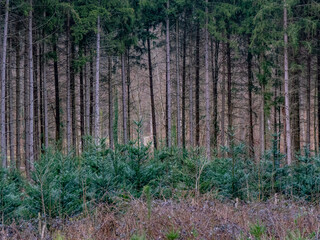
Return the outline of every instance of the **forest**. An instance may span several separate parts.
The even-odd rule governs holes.
[[[320,239],[319,207],[320,185],[320,2],[316,0],[0,0],[0,7],[1,93],[0,146],[0,239],[50,239],[54,240],[125,239],[132,240],[167,239]]]

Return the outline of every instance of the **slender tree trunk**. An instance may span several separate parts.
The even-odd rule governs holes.
[[[94,79],[94,74],[93,63],[93,59],[91,59],[90,62],[90,95],[90,110],[89,119],[90,135],[93,136],[94,132],[93,133],[94,117],[94,98],[94,85],[93,87]]]
[[[13,82],[12,69],[11,52],[9,52],[8,57],[8,66],[7,64],[8,70],[8,111],[8,121],[9,139],[10,159],[10,164],[12,168],[15,168],[16,162],[15,163],[14,144],[14,140],[13,119]],[[9,43],[10,49],[12,49],[12,41],[11,37]]]
[[[222,49],[223,54],[223,58],[222,81],[222,101],[221,118],[221,142],[222,146],[224,146],[226,145],[225,140],[225,101],[225,85],[226,67],[226,51],[225,53],[226,48],[226,44],[224,42],[223,45],[223,51]]]
[[[318,29],[318,33],[317,48],[318,49],[317,54],[317,78],[318,84],[317,93],[318,109],[317,113],[318,121],[318,143],[319,145],[316,147],[318,147],[318,151],[320,151],[320,34],[320,29]]]
[[[113,115],[113,97],[112,74],[112,60],[110,56],[108,58],[108,86],[109,94],[108,98],[109,110],[109,146],[112,150],[114,148],[114,144],[113,129],[114,128],[113,123],[114,116]]]
[[[284,0],[284,84],[285,90],[284,88],[285,96],[285,106],[286,126],[286,137],[287,157],[287,161],[288,165],[292,165],[292,160],[291,153],[292,155],[291,146],[291,138],[290,117],[290,113],[289,92],[289,74],[288,53],[288,37],[287,30],[288,26],[287,19],[287,4],[286,0]]]
[[[228,40],[226,45],[227,63],[227,95],[228,114],[227,112],[228,120],[228,138],[229,146],[230,148],[233,140],[233,123],[232,114],[233,110],[232,101],[232,83],[231,60],[231,56],[230,39],[230,35],[231,34],[227,33],[227,38]]]
[[[47,61],[46,57],[44,57],[43,62],[43,106],[44,124],[44,146],[46,150],[49,146],[49,136],[48,131],[49,133],[48,112],[48,99],[47,80]],[[45,56],[47,51],[46,43],[44,40],[43,47],[43,52]]]
[[[306,145],[311,151],[311,144],[310,146],[311,140],[311,56],[309,53],[307,61],[307,104],[306,108],[307,114],[307,132],[306,141]]]
[[[218,124],[218,85],[219,67],[218,63],[219,59],[219,41],[215,39],[215,49],[214,51],[213,44],[213,38],[211,38],[211,44],[212,64],[212,68],[213,88],[213,117],[212,115],[213,121],[213,138],[212,140],[214,149],[217,151],[218,141],[218,133],[219,129]]]
[[[44,98],[44,89],[43,85],[44,77],[44,42],[42,42],[42,44],[40,46],[40,54],[39,59],[40,57],[39,64],[40,62],[39,70],[40,68],[39,85],[40,89],[39,90],[40,98],[39,96],[40,104],[39,108],[40,112],[40,149],[42,153],[43,149],[43,148],[45,144],[44,141],[45,141],[44,126],[44,106],[43,102]],[[45,38],[44,33],[42,30],[42,36],[43,40]]]
[[[171,134],[171,88],[170,69],[170,29],[169,16],[167,16],[166,19],[166,135],[167,147],[171,147],[171,139],[172,141]],[[169,0],[167,2],[167,8],[169,11]]]
[[[260,114],[260,125],[259,123],[260,129],[260,157],[262,158],[264,154],[265,150],[265,122],[264,105],[265,105],[264,98],[264,89],[265,87],[263,83],[261,83],[261,97]]]
[[[66,132],[67,142],[67,152],[69,153],[71,149],[71,79],[70,68],[71,63],[70,58],[71,54],[70,53],[70,34],[71,36],[70,29],[70,13],[68,13],[67,28],[67,37],[66,41],[67,55],[67,65],[66,69],[67,83],[67,97],[66,108],[67,128]]]
[[[100,136],[100,125],[99,121],[100,115],[100,103],[99,101],[100,97],[99,93],[100,75],[100,16],[98,16],[97,23],[97,45],[96,68],[96,73],[95,92],[95,136],[94,134],[96,144],[98,144],[98,143]]]
[[[253,83],[252,79],[253,75],[252,70],[252,54],[250,48],[250,36],[248,36],[248,53],[247,58],[248,84],[248,96],[249,104],[248,102],[249,108],[249,154],[250,158],[254,158],[254,138],[253,119],[253,106],[252,97]]]
[[[28,69],[28,34],[26,29],[25,40],[24,63],[24,109],[25,129],[25,146],[24,144],[25,150],[25,169],[27,177],[29,178],[30,170],[30,163],[29,158],[30,160],[30,151],[29,147],[30,143],[30,126],[29,121],[30,123],[29,114],[30,109],[29,102],[29,88]]]
[[[154,148],[157,149],[157,134],[156,125],[155,106],[154,98],[153,83],[153,72],[151,54],[150,38],[148,35],[147,41],[148,54],[149,80],[150,92],[151,104],[152,122],[152,128],[153,138]],[[148,29],[148,33],[149,35],[149,27]]]
[[[9,0],[6,0],[6,5],[4,24],[4,32],[3,37],[2,54],[1,75],[1,151],[2,167],[5,168],[7,167],[7,157],[6,152],[7,154],[6,141],[6,128],[5,121],[6,113],[5,115],[6,109],[5,93],[6,91],[6,62],[7,48],[8,28],[9,16],[8,18],[9,12]]]
[[[123,122],[123,143],[126,144],[128,143],[127,130],[127,110],[126,91],[127,83],[126,85],[125,67],[125,58],[124,54],[121,54],[121,70],[122,76],[121,74],[122,80],[122,104]]]
[[[176,23],[176,71],[177,89],[176,99],[177,103],[177,144],[178,148],[181,148],[181,122],[180,107],[181,109],[180,102],[180,72],[179,53],[180,55],[179,48],[179,21],[177,18]]]
[[[131,105],[130,100],[130,93],[131,81],[130,58],[130,48],[128,48],[127,51],[127,115],[128,121],[127,126],[128,138],[129,142],[131,138],[131,113],[130,109]]]
[[[209,84],[209,43],[208,24],[208,10],[207,3],[208,5],[208,0],[206,0],[206,11],[205,9],[206,14],[205,33],[205,84],[206,88],[205,92],[206,104],[206,152],[207,158],[211,159],[210,158],[211,154],[210,143],[210,136],[211,132],[210,127],[210,103]]]
[[[34,102],[33,100],[34,106],[34,160],[38,160],[39,154],[39,144],[40,146],[39,139],[40,139],[39,134],[39,106],[38,87],[38,79],[39,73],[38,69],[39,65],[39,44],[34,44],[33,47],[33,61],[34,67],[33,90]]]
[[[189,62],[188,66],[189,72],[188,71],[189,89],[189,130],[190,146],[193,147],[194,147],[194,127],[193,114],[194,116],[193,109],[194,111],[193,102],[193,84],[191,71],[193,63],[192,58],[193,54],[192,41],[192,34],[190,37],[189,58]]]
[[[56,136],[56,140],[58,147],[59,150],[61,150],[62,139],[61,138],[61,130],[60,125],[61,127],[60,118],[60,98],[59,81],[59,77],[58,64],[59,54],[57,48],[57,41],[58,41],[57,37],[55,37],[53,46],[53,50],[55,54],[54,63],[54,75],[55,95],[55,120]]]
[[[30,0],[31,9],[29,12],[29,91],[30,95],[29,100],[30,106],[29,113],[30,117],[29,115],[30,123],[29,121],[30,127],[29,131],[30,130],[29,134],[30,134],[29,140],[30,142],[29,147],[30,155],[29,159],[30,163],[30,170],[34,170],[34,92],[34,88],[33,90],[34,82],[33,70],[34,72],[33,65],[33,45],[32,26],[32,22],[33,18],[32,13],[32,0]]]
[[[196,134],[195,138],[196,142],[196,146],[200,146],[200,97],[199,99],[200,93],[200,24],[198,21],[197,25],[196,36],[196,54],[195,75],[196,73],[195,80],[195,100],[196,128]]]
[[[85,133],[86,135],[90,135],[90,78],[88,78],[87,63],[85,63],[84,68],[85,87]],[[84,54],[86,58],[87,56],[87,50],[85,45],[84,50]]]
[[[70,86],[71,106],[71,123],[72,143],[72,147],[75,153],[77,153],[77,142],[76,119],[76,106],[75,101],[76,103],[75,86],[75,66],[74,62],[76,58],[75,53],[75,44],[74,39],[72,36],[70,41],[71,47],[71,56],[69,61],[70,75]]]
[[[16,166],[17,170],[20,170],[21,164],[21,144],[20,146],[21,140],[21,92],[21,88],[20,63],[21,59],[20,50],[21,52],[20,43],[20,33],[19,24],[16,24],[16,40],[15,44],[16,58]]]
[[[81,136],[80,140],[81,144],[81,148],[82,152],[84,150],[83,139],[85,135],[85,113],[84,96],[84,70],[82,65],[80,68],[80,74],[79,78],[80,82],[80,130]]]
[[[182,76],[182,145],[184,149],[186,146],[186,50],[187,46],[186,42],[187,34],[187,21],[185,17],[185,23],[183,33],[183,51]]]

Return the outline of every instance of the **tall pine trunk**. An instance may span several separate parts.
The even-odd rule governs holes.
[[[178,148],[181,148],[181,122],[180,107],[181,109],[180,102],[180,72],[179,53],[180,55],[179,48],[179,21],[177,18],[176,23],[176,72],[177,90],[176,96],[177,108],[177,144]]]
[[[109,114],[109,146],[112,150],[114,148],[114,144],[113,129],[113,118],[114,120],[113,111],[113,95],[112,76],[112,59],[109,55],[108,60],[108,89],[109,93],[108,96]]]
[[[122,102],[123,124],[123,143],[126,144],[128,143],[127,128],[127,109],[126,92],[127,83],[126,85],[125,67],[125,58],[124,54],[121,54],[121,65],[122,89]]]
[[[232,101],[232,78],[231,73],[232,75],[231,68],[231,56],[230,37],[230,33],[227,33],[227,42],[226,46],[227,62],[227,100],[228,110],[227,114],[228,120],[228,139],[229,147],[231,147],[233,139],[233,121],[232,114],[233,110]]]
[[[196,146],[200,146],[200,97],[199,99],[200,93],[200,24],[198,21],[196,28],[196,53],[195,75],[195,107],[196,123],[195,121],[196,127],[196,134],[195,136]]]
[[[167,147],[171,147],[171,139],[172,141],[171,134],[171,88],[170,69],[170,29],[169,16],[167,16],[166,19],[166,135]],[[169,0],[167,2],[167,10],[169,10]]]
[[[29,100],[29,118],[30,122],[29,123],[30,127],[29,132],[29,154],[30,154],[29,158],[30,166],[30,170],[34,170],[34,88],[33,90],[34,82],[33,70],[34,72],[33,65],[33,45],[32,24],[33,16],[32,9],[32,0],[30,0],[30,3],[31,9],[29,12],[29,30],[28,28],[29,34],[29,63],[29,95],[30,93]]]
[[[66,66],[67,86],[67,94],[66,109],[67,127],[66,131],[67,143],[67,152],[69,153],[71,150],[71,104],[71,79],[70,68],[71,63],[70,58],[70,34],[71,36],[70,29],[70,13],[68,13],[67,20],[67,37],[66,42],[67,54],[67,58],[66,62],[67,62]]]
[[[307,132],[306,141],[306,145],[311,151],[311,145],[310,147],[311,139],[311,56],[309,53],[307,60],[307,104],[306,108],[307,114]]]
[[[100,125],[99,121],[100,115],[100,101],[99,103],[100,97],[99,92],[101,91],[99,90],[100,84],[100,16],[98,16],[97,23],[97,35],[96,58],[96,70],[95,89],[95,132],[94,136],[95,138],[95,142],[97,145],[100,137]]]
[[[212,70],[213,90],[213,112],[212,116],[213,122],[213,136],[212,140],[213,144],[213,148],[217,151],[218,141],[218,133],[219,129],[218,124],[218,87],[219,67],[218,63],[219,59],[219,40],[218,42],[217,38],[213,44],[213,38],[211,38],[211,44],[212,64]]]
[[[9,11],[9,0],[6,0],[6,2],[5,9],[6,7],[5,13],[3,37],[2,53],[1,74],[1,153],[2,167],[5,168],[7,167],[7,157],[6,152],[7,154],[6,141],[7,141],[6,136],[6,128],[5,121],[6,113],[5,115],[6,109],[6,100],[5,96],[6,88],[6,66],[7,44],[8,33]]]
[[[285,111],[286,127],[285,132],[286,130],[286,137],[287,157],[287,161],[288,165],[292,165],[292,159],[291,154],[292,156],[291,143],[291,134],[290,117],[290,113],[289,92],[289,73],[288,52],[288,35],[287,31],[288,27],[287,10],[287,4],[286,0],[284,0],[284,79],[285,107]]]
[[[210,158],[211,153],[210,144],[211,143],[210,138],[211,131],[210,130],[210,102],[209,83],[209,42],[208,23],[208,9],[207,5],[206,6],[206,11],[205,9],[206,14],[205,33],[205,83],[206,91],[205,89],[206,113],[206,152],[207,158]],[[206,0],[206,4],[208,5],[208,0]]]
[[[16,38],[15,45],[16,61],[15,59],[16,65],[16,166],[17,170],[20,170],[21,164],[21,86],[20,63],[21,59],[20,36],[20,31],[19,24],[16,24]]]
[[[13,115],[13,102],[14,104],[13,97],[13,79],[12,72],[13,66],[12,68],[11,52],[9,52],[8,57],[8,63],[7,68],[8,66],[8,97],[8,120],[9,140],[10,160],[10,166],[13,168],[15,168],[16,162],[15,164],[14,144],[14,139],[13,120],[14,120]],[[9,43],[10,49],[12,49],[12,39],[11,37]]]
[[[187,45],[186,41],[187,35],[187,25],[186,16],[185,19],[185,23],[183,33],[183,51],[182,70],[182,145],[184,149],[186,146],[186,51]]]
[[[154,98],[153,79],[153,72],[151,54],[151,48],[150,44],[149,27],[148,30],[147,46],[148,50],[148,59],[149,77],[149,83],[150,91],[151,105],[152,123],[152,130],[153,138],[154,148],[157,149],[157,132],[156,125],[155,106]]]
[[[248,36],[248,47],[247,64],[248,84],[248,95],[249,115],[249,154],[250,158],[254,158],[254,137],[253,118],[253,108],[252,91],[254,86],[253,85],[253,81],[252,62],[252,55],[250,47],[250,36]]]
[[[53,50],[55,55],[54,62],[54,76],[55,96],[55,120],[56,138],[56,142],[58,146],[58,149],[62,150],[61,149],[62,142],[61,135],[60,111],[60,97],[59,80],[59,76],[58,65],[59,55],[57,47],[57,42],[58,40],[56,36],[55,35],[53,46]]]

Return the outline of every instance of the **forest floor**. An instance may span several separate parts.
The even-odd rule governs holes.
[[[27,223],[18,226],[14,224],[4,229],[0,234],[3,239],[38,239],[42,239],[65,240],[76,240],[133,239],[140,240],[147,239],[318,239],[320,228],[320,205],[294,201],[273,199],[265,202],[246,203],[238,202],[223,202],[202,197],[197,199],[181,200],[158,200],[150,202],[140,199],[135,199],[128,201],[124,201],[116,206],[105,205],[97,207],[94,212],[63,221],[59,220],[50,220],[50,231],[44,228],[39,233],[39,222],[33,224]]]

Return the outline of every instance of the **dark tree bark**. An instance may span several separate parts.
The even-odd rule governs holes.
[[[60,95],[59,82],[59,78],[58,63],[59,55],[57,47],[57,42],[58,40],[56,36],[54,39],[53,47],[53,51],[55,55],[54,60],[54,76],[55,96],[55,118],[56,138],[56,142],[58,146],[58,149],[62,150],[61,149],[62,142],[61,135],[61,130],[60,125],[61,127],[60,118]]]
[[[84,97],[84,81],[83,70],[83,66],[81,66],[80,69],[80,73],[79,77],[80,83],[80,125],[81,141],[80,139],[81,145],[80,143],[82,152],[84,150],[83,139],[85,135],[85,114]]]
[[[231,34],[227,33],[227,38],[228,40],[226,45],[227,69],[227,96],[228,114],[227,112],[228,120],[228,135],[229,147],[231,146],[233,139],[233,132],[232,134],[233,128],[232,130],[233,125],[233,121],[232,114],[233,110],[232,101],[232,80],[231,61],[231,56],[230,39],[230,35]]]
[[[108,58],[108,89],[109,93],[108,96],[109,114],[109,146],[112,150],[114,148],[114,144],[113,129],[114,128],[113,123],[114,116],[113,113],[113,95],[112,76],[112,60],[110,56]]]
[[[248,93],[249,117],[249,154],[250,158],[254,158],[254,145],[253,118],[253,105],[252,98],[253,82],[252,63],[252,54],[249,46],[250,44],[250,36],[248,36],[248,47],[247,64],[248,84]]]
[[[38,89],[39,71],[39,44],[34,44],[33,47],[33,53],[34,73],[33,83],[34,107],[34,149],[34,160],[38,160],[39,156],[39,147],[40,143],[39,138],[40,140],[39,129],[39,93]]]
[[[199,99],[200,93],[200,24],[198,21],[197,25],[196,34],[196,54],[195,75],[195,104],[196,124],[196,134],[195,136],[196,146],[200,146],[200,97]]]
[[[149,78],[150,95],[151,101],[151,105],[152,123],[152,130],[153,138],[154,148],[157,149],[157,132],[156,125],[155,106],[154,98],[153,83],[153,72],[151,54],[150,37],[148,36],[147,40],[148,56],[148,60]],[[150,34],[148,28],[148,34]]]
[[[90,85],[90,118],[90,134],[92,137],[93,133],[93,129],[94,105],[94,85],[93,87],[94,79],[93,60],[93,59],[90,59],[90,79],[89,77]],[[92,52],[91,55],[92,57]]]
[[[185,17],[185,21],[183,33],[183,48],[182,71],[182,145],[184,149],[186,146],[186,51],[187,45],[186,41],[187,35],[187,20]]]
[[[219,130],[218,123],[218,89],[219,69],[219,62],[218,64],[219,58],[219,48],[220,44],[219,40],[215,40],[213,43],[213,38],[211,38],[211,44],[212,64],[212,73],[213,83],[213,117],[212,115],[213,123],[213,136],[212,140],[214,149],[217,150],[218,142],[218,134]]]
[[[72,124],[71,122],[72,130],[72,143],[73,149],[76,153],[77,152],[76,129],[76,105],[75,82],[75,66],[74,62],[76,57],[75,54],[75,43],[73,38],[71,38],[71,48],[70,75],[70,83],[71,103],[71,116]]]
[[[16,24],[16,39],[15,43],[16,63],[16,166],[17,170],[20,170],[21,164],[21,87],[20,64],[21,58],[20,33],[20,29],[19,24]]]
[[[128,117],[127,124],[128,125],[127,128],[128,139],[130,142],[131,136],[131,112],[130,107],[131,109],[130,94],[131,79],[130,58],[130,50],[128,47],[127,52],[127,119]]]

